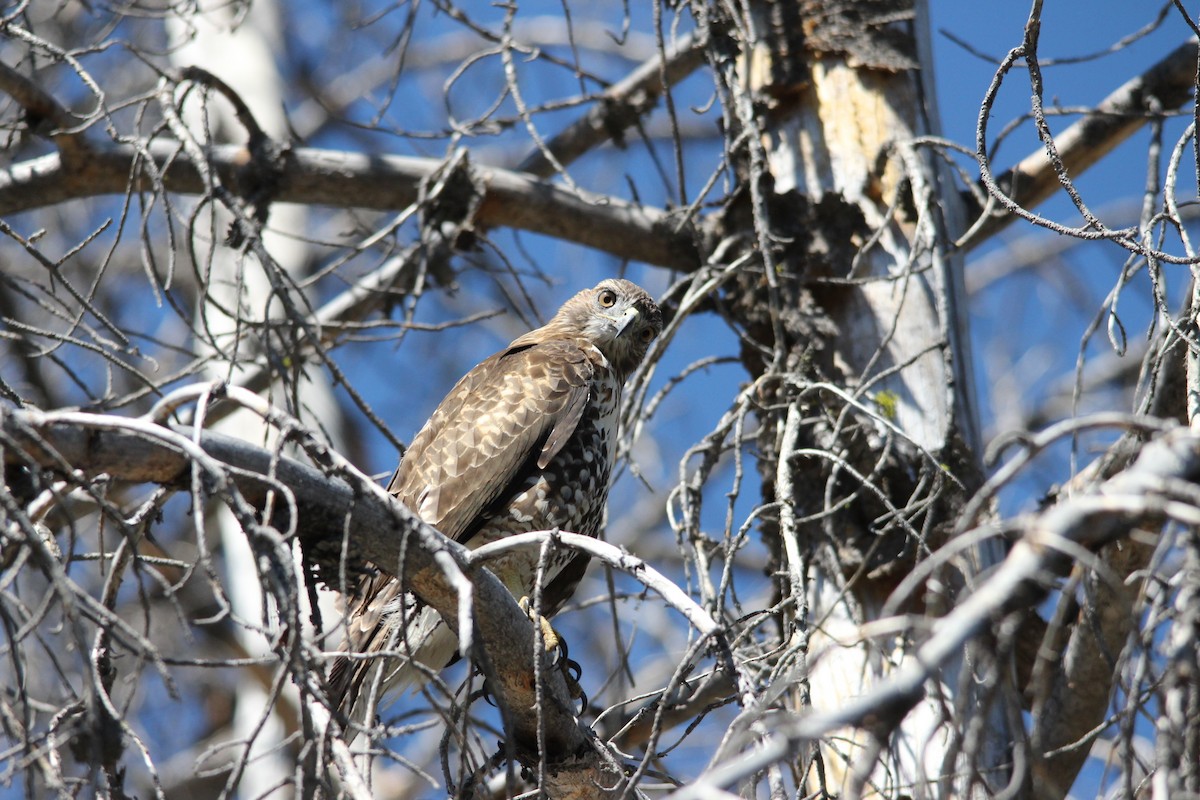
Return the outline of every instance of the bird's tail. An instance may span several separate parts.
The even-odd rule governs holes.
[[[385,616],[369,631],[365,641],[357,641],[353,630],[348,635],[343,649],[349,654],[335,659],[329,674],[330,700],[350,719],[351,729],[346,732],[351,737],[355,729],[373,724],[377,706],[411,688],[420,686],[451,662],[458,647],[457,637],[434,609],[412,603],[409,595],[406,614],[394,612]]]

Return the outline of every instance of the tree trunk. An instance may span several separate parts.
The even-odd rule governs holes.
[[[325,370],[304,370],[298,358],[292,358],[291,369],[280,371],[278,365],[288,362],[290,337],[271,323],[288,318],[280,282],[270,271],[286,271],[300,278],[307,256],[308,208],[295,204],[274,203],[262,234],[262,253],[256,254],[226,242],[234,217],[216,202],[197,212],[190,251],[201,261],[196,270],[207,277],[197,304],[198,329],[206,334],[195,342],[196,351],[211,356],[205,375],[213,381],[243,382],[264,359],[271,365],[267,396],[314,428],[323,428],[340,451],[347,451],[340,434],[341,416]],[[188,17],[167,17],[172,41],[171,60],[182,70],[197,66],[235,87],[258,125],[276,142],[289,141],[289,126],[283,112],[287,85],[277,69],[273,44],[282,41],[280,11],[273,2],[255,2],[243,16],[235,6],[202,4]],[[247,671],[233,692],[234,715],[229,729],[219,733],[235,746],[225,749],[232,771],[242,774],[238,790],[248,797],[291,796],[288,782],[295,772],[300,696],[293,685],[272,686],[268,676]],[[234,615],[261,624],[261,631],[237,625],[238,646],[249,657],[267,657],[282,628],[262,590],[257,558],[241,525],[227,507],[218,505],[211,512],[211,524],[225,556],[227,597]],[[194,89],[181,117],[191,136],[201,143],[244,143],[250,133],[225,99],[211,92],[202,102]],[[273,446],[278,433],[256,414],[240,409],[211,427],[245,441]],[[331,603],[325,610],[325,619],[337,620]],[[297,562],[296,578],[299,586],[302,573]],[[258,353],[259,359],[246,359],[247,353]],[[262,254],[268,254],[272,263],[263,263]]]
[[[783,503],[778,520],[765,530],[781,578],[779,594],[797,601],[784,623],[787,654],[774,674],[795,676],[794,704],[832,710],[910,661],[914,643],[907,627],[883,625],[881,617],[905,611],[941,612],[952,604],[955,591],[1004,554],[987,544],[971,550],[969,560],[933,569],[921,593],[887,605],[900,580],[943,542],[959,506],[980,481],[978,422],[969,360],[961,261],[950,249],[962,227],[957,193],[932,154],[913,140],[938,134],[924,2],[809,1],[757,3],[728,87],[748,146],[740,159],[764,270],[729,294],[749,333],[768,346],[744,351],[745,364],[763,388],[759,444],[765,500]],[[838,796],[960,797],[990,794],[1007,783],[1010,711],[993,697],[975,696],[976,686],[997,686],[977,673],[1001,666],[964,654],[926,686],[926,699],[890,718],[882,710],[878,726],[825,741],[796,765],[797,779]]]

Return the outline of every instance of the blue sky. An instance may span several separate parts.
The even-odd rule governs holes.
[[[982,292],[971,301],[977,370],[986,428],[992,434],[1003,432],[1012,417],[1008,393],[1022,394],[1032,406],[1060,375],[1071,373],[1088,323],[1120,271],[1124,253],[1111,244],[1086,245],[1055,261],[1054,271],[1029,274],[1014,283]],[[416,332],[398,349],[392,342],[339,349],[337,359],[400,439],[407,439],[461,372],[511,339],[516,323],[511,316],[467,328],[450,338]],[[932,0],[936,77],[944,136],[972,147],[979,104],[996,67],[937,32],[942,29],[997,59],[1020,43],[1029,3]],[[661,502],[678,476],[677,462],[684,447],[715,424],[743,371],[736,364],[711,367],[688,379],[687,390],[663,405],[654,428],[662,447],[637,454],[652,492],[626,477],[615,493],[614,509],[623,512],[645,502]],[[1155,18],[1159,6],[1127,2],[1046,2],[1040,55],[1045,59],[1100,52]],[[1163,28],[1120,52],[1090,62],[1046,68],[1046,101],[1066,106],[1091,105],[1182,42],[1188,34],[1173,10]],[[537,236],[495,233],[518,270],[544,269],[551,283],[528,282],[538,293],[536,311],[544,320],[565,297],[622,267],[611,257]],[[646,177],[657,170],[644,153],[612,170],[612,150],[591,155],[571,170],[579,184],[593,191],[626,197],[633,181],[645,203],[659,206],[668,200],[674,165],[668,147],[657,148],[669,180],[660,183]],[[1146,135],[1142,132],[1078,181],[1093,208],[1138,199],[1144,183]],[[673,343],[668,365],[678,368],[705,354],[737,355],[737,344],[728,333],[715,333],[699,318]],[[460,294],[431,296],[421,309],[420,321],[437,322],[479,311],[477,292],[489,291],[490,279],[464,272]],[[372,134],[363,139],[339,129],[313,144],[376,147],[378,151],[442,156],[447,142]],[[1030,507],[1050,484],[1067,477],[1066,453],[1058,450],[1003,499],[1008,512]],[[1119,307],[1129,333],[1131,358],[1150,317],[1149,285],[1143,276],[1131,282]],[[987,258],[1004,259],[1007,246],[1029,238],[1048,243],[1053,235],[1019,223],[968,257],[967,273]],[[1029,86],[1022,71],[1012,72],[993,120],[996,128],[1028,107]],[[315,54],[321,50],[325,26],[336,24],[336,5],[312,4],[309,20],[294,31]],[[422,108],[402,91],[388,110],[412,128],[439,126],[443,108]],[[687,183],[691,190],[702,184],[718,154],[715,141],[688,146]],[[472,94],[485,95],[500,79],[482,70],[468,75],[451,96],[451,108],[469,108]],[[381,436],[371,436],[364,467],[383,473],[395,466],[395,452]],[[1037,146],[1029,126],[1002,150],[999,164],[1005,167]],[[664,271],[634,265],[629,273],[657,294],[669,283]],[[482,162],[501,163],[506,152],[492,140],[464,140]],[[1061,221],[1077,225],[1078,213],[1060,196],[1039,210]],[[751,475],[733,516],[747,514],[757,495]],[[680,105],[705,103],[705,91],[693,84],[680,89]],[[714,526],[720,528],[727,510],[722,497],[714,496],[707,506]],[[1099,360],[1114,350],[1102,333],[1084,351]],[[1168,291],[1177,294],[1187,275],[1178,267],[1167,275]],[[604,65],[606,79],[618,78],[629,66],[615,59]],[[642,533],[616,531],[613,537],[637,550]],[[570,78],[545,90],[551,95],[571,92]],[[606,589],[594,569],[586,595]],[[416,368],[423,377],[420,388],[404,377]],[[1086,775],[1089,788],[1099,784],[1095,767]],[[437,79],[426,77],[414,81],[428,91]],[[444,16],[430,30],[455,28]],[[550,2],[545,14],[561,13],[561,4]],[[557,115],[566,121],[577,113],[570,108]],[[1175,120],[1169,144],[1184,124]],[[747,557],[762,559],[751,543]],[[612,14],[619,18],[621,5],[613,3]],[[503,306],[493,288],[494,308]]]
[[[1113,348],[1102,334],[1085,347],[1081,342],[1090,321],[1119,274],[1125,254],[1114,245],[1100,244],[1078,247],[1045,269],[974,296],[971,311],[985,429],[991,437],[1007,430],[1013,419],[1013,399],[1032,407],[1065,376],[1071,376],[1081,347],[1090,359],[1110,355]],[[973,148],[978,108],[996,67],[938,32],[944,29],[979,51],[999,58],[1021,42],[1028,4],[932,1],[936,77],[944,136]],[[730,384],[745,379],[737,364],[708,369],[692,377],[675,400],[664,404],[653,432],[659,448],[640,451],[641,467],[653,492],[626,476],[614,492],[613,517],[640,503],[661,502],[679,475],[676,463],[684,448],[712,427],[726,408]],[[1067,2],[1046,4],[1040,53],[1042,59],[1077,57],[1103,51],[1153,19],[1157,10],[1120,2]],[[1046,67],[1046,105],[1092,105],[1183,41],[1187,32],[1171,17],[1163,29],[1115,54],[1077,64]],[[530,263],[544,269],[553,282],[547,287],[533,281],[543,319],[564,297],[621,267],[614,259],[582,248],[525,234],[496,233],[497,240],[529,253]],[[614,161],[610,149],[589,155],[571,168],[574,179],[590,190],[627,197],[631,180],[645,203],[661,205],[671,192],[650,178],[656,168],[633,146],[633,158]],[[1142,132],[1078,180],[1091,206],[1100,208],[1139,197],[1144,184],[1146,135]],[[450,353],[441,337],[416,335],[403,348],[420,363],[435,367],[447,387],[465,368],[507,342],[511,328],[499,322],[459,336]],[[1051,485],[1069,477],[1068,446],[1049,453],[1002,497],[1008,514],[1031,508]],[[705,354],[737,355],[737,342],[701,317],[674,342],[665,366],[678,368]],[[406,438],[441,396],[435,392],[414,397],[383,391],[377,409]],[[1137,343],[1153,312],[1144,275],[1129,286],[1119,308],[1132,342],[1128,358],[1137,358]],[[1030,240],[1047,245],[1054,235],[1020,222],[968,257],[967,272],[986,258],[1003,258],[1011,243]],[[1030,89],[1024,71],[1012,71],[994,113],[993,131],[1028,108]],[[718,156],[715,143],[688,143],[687,182],[694,191]],[[617,526],[609,532],[613,539],[647,555],[670,543],[651,544],[644,536],[670,537],[669,531],[626,531]],[[1004,168],[1039,146],[1029,125],[1012,137],[997,158]],[[455,316],[475,309],[470,291],[423,306],[430,318]],[[728,474],[711,486],[705,523],[719,530],[729,509],[718,491],[732,479]],[[472,91],[486,92],[497,77],[483,72],[455,90],[451,106],[466,109]],[[1078,225],[1078,212],[1061,195],[1038,209],[1058,221]],[[706,102],[705,77],[681,87],[676,98],[681,108]],[[731,515],[742,519],[758,497],[753,474],[748,474]],[[661,270],[633,265],[629,274],[659,293],[669,280]],[[1100,766],[1092,763],[1080,781],[1080,796],[1095,796],[1102,780]],[[601,572],[593,570],[578,597],[591,597],[606,591]],[[377,470],[391,469],[391,449],[382,444],[373,453]],[[467,141],[485,162],[498,156],[486,141]],[[441,143],[415,142],[413,150],[438,156]],[[744,557],[752,564],[763,557],[753,537]],[[658,150],[670,178],[674,167],[668,147]],[[479,290],[486,279],[463,274],[465,286]],[[560,86],[543,87],[549,95],[571,91],[569,79]],[[618,77],[627,66],[615,61],[606,77]],[[1183,282],[1170,275],[1168,290],[1176,294]],[[1104,396],[1102,403],[1128,403],[1124,397]],[[1051,121],[1057,131],[1074,118]],[[1081,458],[1086,463],[1091,442],[1084,442]],[[512,258],[525,267],[522,254]]]

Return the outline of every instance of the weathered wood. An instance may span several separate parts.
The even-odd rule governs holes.
[[[905,633],[864,640],[860,626],[879,617],[885,599],[925,546],[937,547],[968,493],[980,480],[978,419],[971,371],[961,260],[950,251],[953,238],[963,229],[957,194],[931,154],[912,140],[938,134],[923,3],[813,0],[799,4],[765,1],[752,5],[756,36],[738,62],[738,86],[748,94],[758,127],[747,168],[753,177],[756,144],[768,175],[757,210],[780,244],[764,268],[777,282],[789,382],[799,390],[780,398],[809,409],[819,396],[828,423],[788,434],[782,410],[764,412],[760,445],[765,492],[809,515],[852,495],[847,507],[818,523],[798,527],[782,514],[774,545],[780,570],[792,576],[784,594],[806,591],[807,618],[821,623],[804,637],[790,633],[794,648],[808,648],[808,686],[794,700],[828,712],[908,666],[915,652]],[[963,797],[990,793],[1007,784],[1010,737],[1005,709],[976,696],[965,651],[925,688],[930,697],[877,730],[849,730],[820,747],[826,790],[853,796],[869,784],[884,792]],[[946,718],[947,712],[986,718],[979,752],[963,757],[968,718]],[[976,571],[1000,560],[1000,550],[987,544],[971,552]],[[949,607],[958,576],[950,576],[930,595]],[[748,367],[758,375],[780,368],[751,353]],[[768,342],[774,335],[760,311],[754,330]],[[797,448],[831,453],[828,459],[794,457]],[[739,304],[748,314],[768,304]],[[807,773],[812,789],[820,788],[814,771]]]
[[[191,445],[192,432],[101,415],[10,410],[0,412],[0,431],[10,445],[3,453],[7,464],[34,464],[58,470],[68,465],[90,476],[105,473],[121,480],[179,485],[189,480],[193,469],[200,469],[213,493],[229,501],[231,487],[250,507],[263,508],[270,493],[288,488],[288,498],[274,497],[275,515],[267,522],[284,531],[293,528],[307,559],[324,582],[337,587],[341,576],[363,569],[367,562],[402,575],[407,587],[457,628],[460,595],[446,573],[449,565],[470,577],[474,651],[489,678],[489,689],[503,714],[516,756],[527,766],[537,767],[539,729],[545,745],[544,761],[559,782],[594,788],[590,797],[606,797],[614,782],[592,742],[592,735],[576,720],[573,701],[560,670],[551,668],[548,655],[543,655],[541,703],[535,678],[533,625],[503,584],[484,568],[472,565],[464,547],[445,538],[379,489],[370,492],[365,483],[334,479],[311,467],[222,434],[202,432],[198,448]]]

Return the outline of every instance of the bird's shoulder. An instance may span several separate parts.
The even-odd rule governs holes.
[[[426,426],[413,441],[412,450],[425,433],[425,438],[435,438],[438,431],[429,429],[456,421],[461,423],[478,422],[479,414],[527,409],[550,413],[556,412],[560,403],[571,393],[587,389],[593,379],[608,367],[603,355],[586,343],[559,339],[537,342],[523,342],[520,338],[513,345],[487,358],[471,370],[454,386],[435,410]],[[519,415],[509,420],[518,425],[525,416]]]
[[[561,338],[539,339],[533,336],[538,330],[517,339],[505,349],[487,359],[468,374],[498,372],[519,372],[549,378],[559,378],[574,384],[592,377],[599,373],[611,370],[611,366],[601,351],[593,344],[584,339],[567,339]]]
[[[601,354],[585,342],[561,339],[533,340],[523,337],[504,350],[481,362],[456,384],[414,438],[388,487],[400,500],[452,538],[462,534],[478,513],[534,459],[541,468],[563,448],[584,413],[594,379],[608,367]]]

